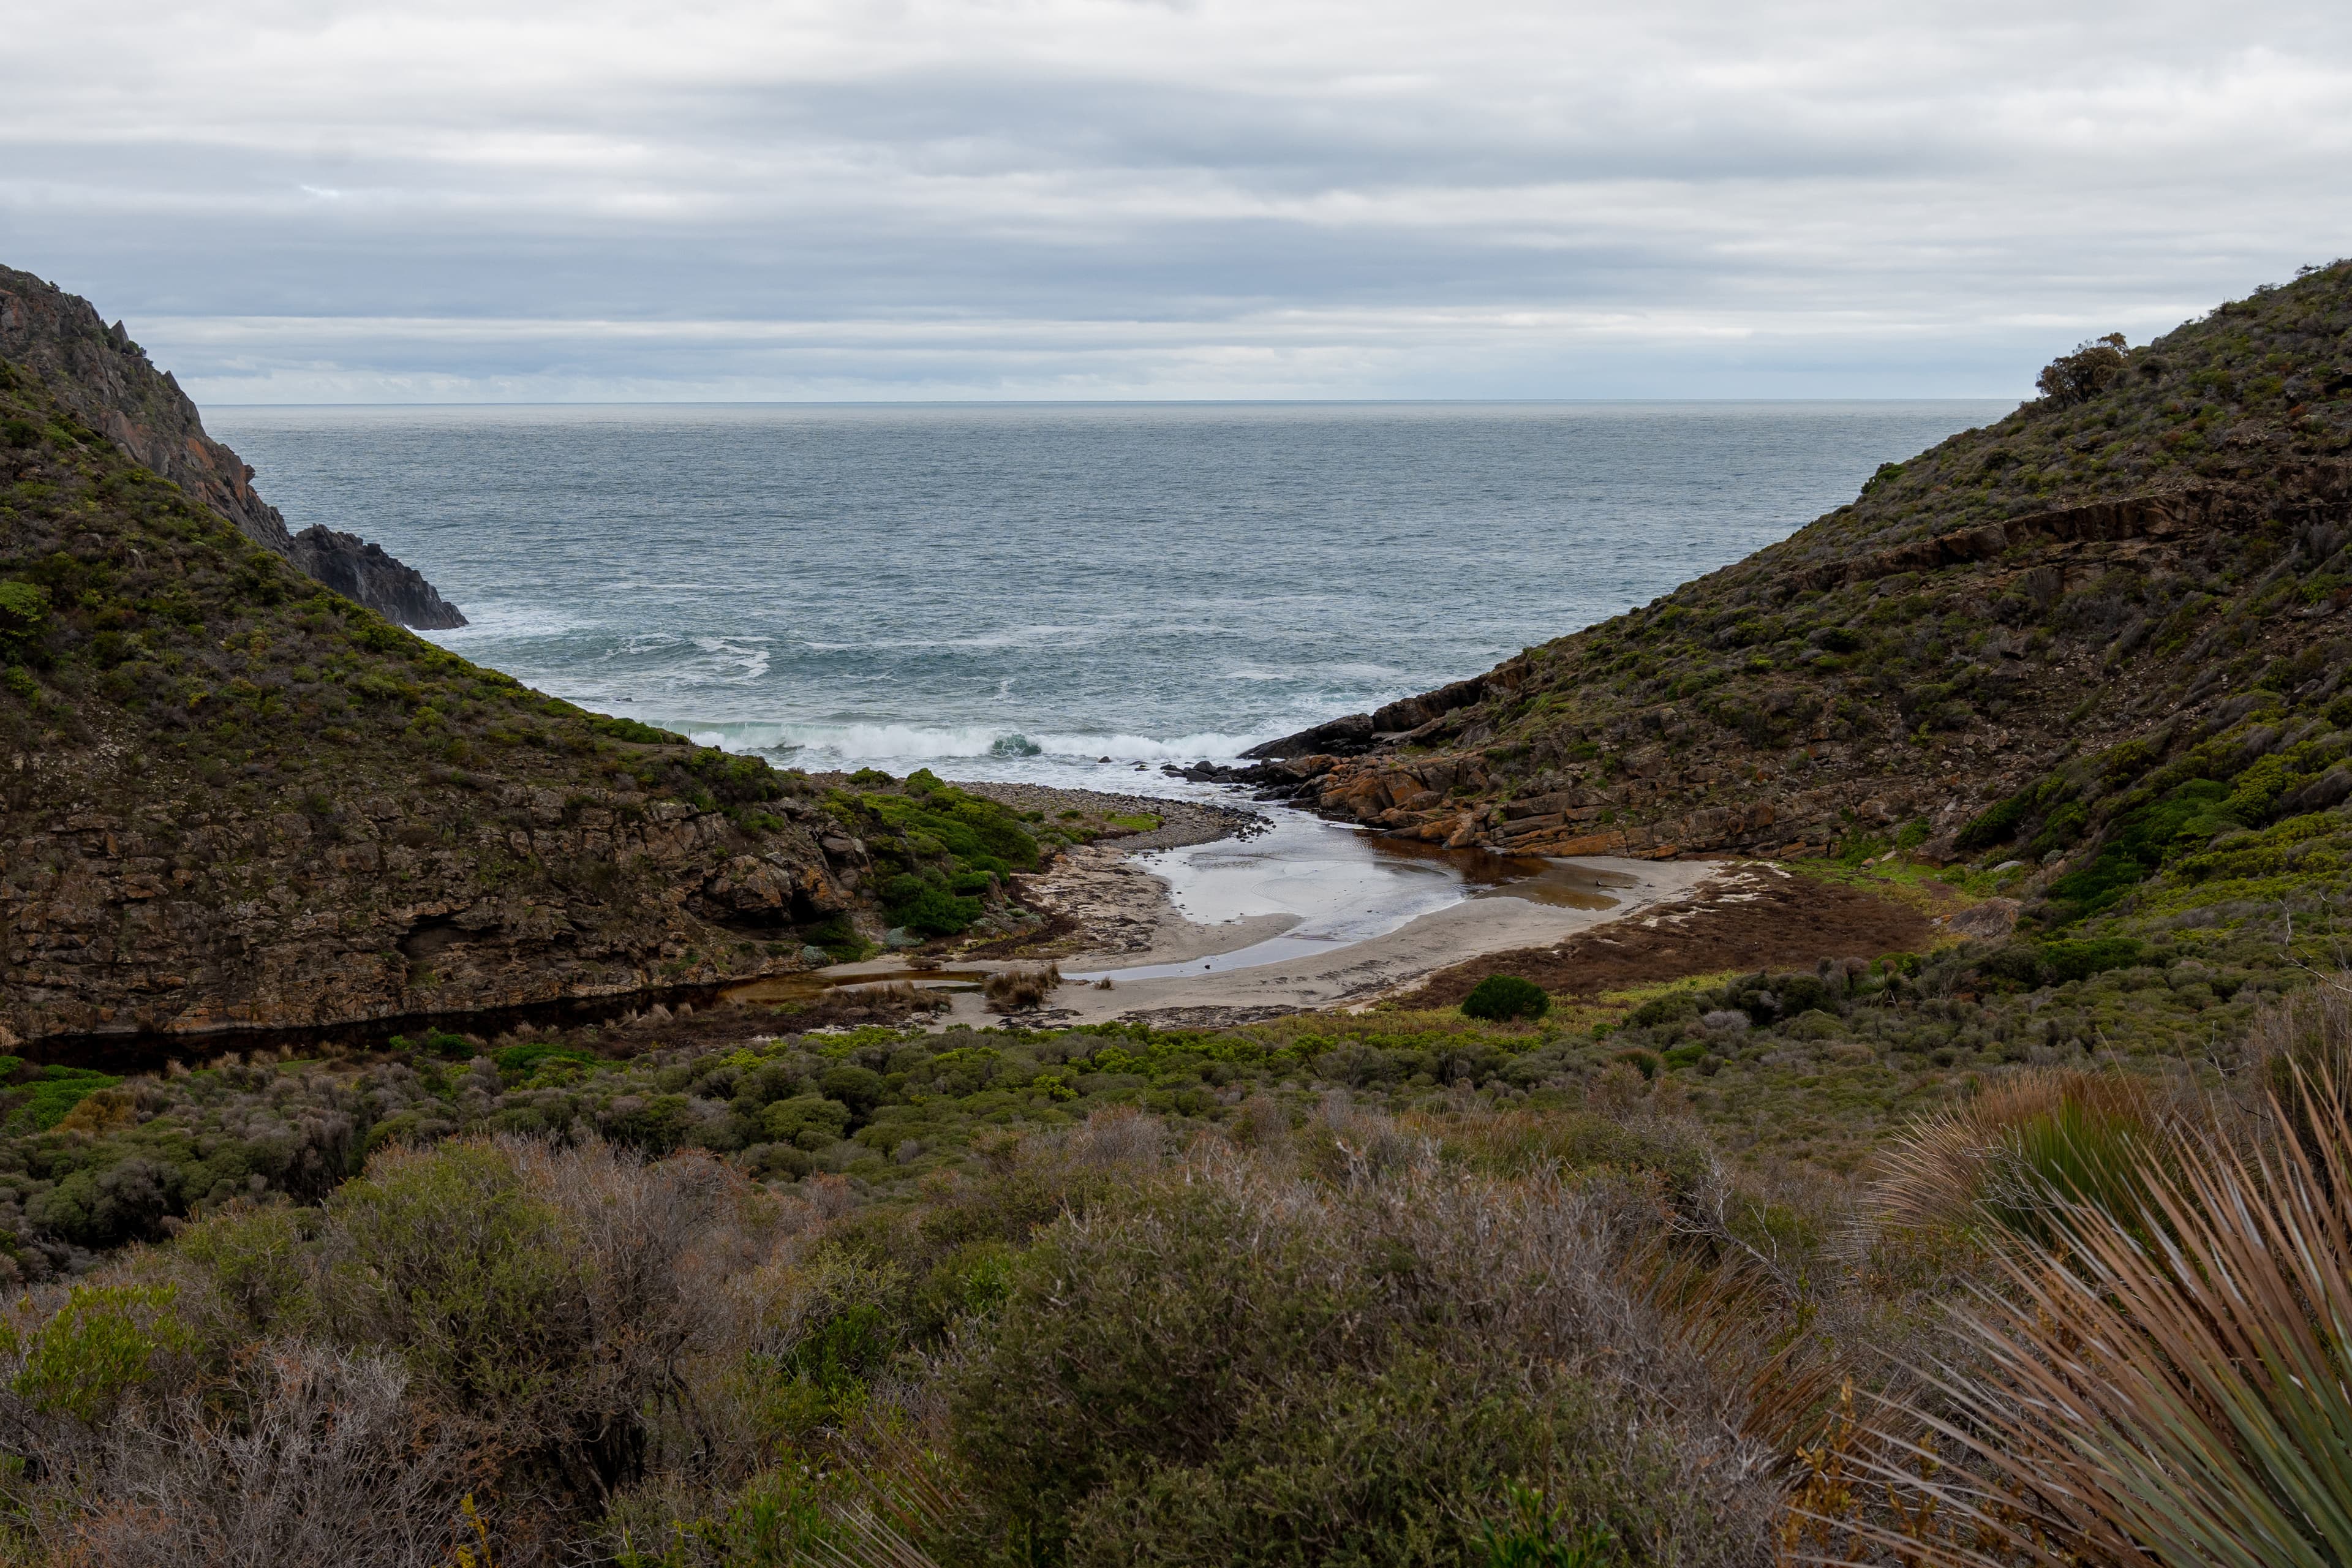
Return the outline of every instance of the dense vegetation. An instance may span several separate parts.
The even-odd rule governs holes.
[[[2094,1516],[2066,1514],[2032,1466],[2125,1464],[2154,1407],[2107,1388],[2101,1433],[2035,1447],[2036,1292],[2083,1289],[2120,1312],[2092,1242],[2168,1205],[2182,1235],[2216,1203],[2199,1172],[2240,1183],[2231,1213],[2287,1201],[2282,1158],[2340,1184],[2352,1145],[2332,1100],[2296,1097],[2352,1063],[2352,1018],[2341,981],[2259,1003],[2251,1023],[2198,1058],[2009,1070],[1978,1091],[1924,1063],[1887,1158],[1851,1181],[1745,1149],[1698,1110],[1702,1074],[1687,1054],[1623,1060],[1607,1031],[1498,1030],[1429,1014],[1228,1032],[911,1032],[899,1025],[770,1038],[740,1009],[630,1026],[676,1041],[614,1060],[588,1036],[424,1041],[395,1060],[242,1063],[99,1089],[9,1157],[110,1151],[116,1173],[201,1158],[224,1173],[258,1139],[301,1151],[199,1195],[190,1218],[123,1179],[97,1185],[155,1242],[91,1259],[50,1230],[38,1254],[81,1270],[22,1299],[0,1369],[9,1550],[28,1561],[199,1563],[232,1555],[422,1563],[487,1539],[498,1560],[687,1563],[1759,1563],[1814,1548],[1937,1562],[2121,1562]],[[1619,1037],[1683,1023],[1747,1037],[1927,996],[1900,963],[1870,975],[1759,976],[1618,1000]],[[2294,1488],[2291,1434],[2262,1447],[2172,1424],[2165,1440],[2223,1445],[2241,1476]],[[1822,1053],[1786,1104],[1891,1069]],[[2128,1312],[2107,1342],[2137,1377],[2177,1364],[2175,1342],[2139,1347]],[[1923,1468],[1919,1425],[1966,1417],[1973,1436]],[[63,1183],[26,1209],[35,1228],[79,1223]],[[2300,1255],[2338,1290],[2352,1253],[2332,1242]],[[1770,1113],[1770,1068],[1754,1072],[1741,1115]],[[1979,1327],[1944,1309],[1973,1298],[2002,1305]],[[2301,1331],[2259,1302],[2249,1332]],[[2283,1223],[2327,1226],[2326,1205],[2280,1210]],[[1938,1390],[1916,1372],[1935,1359],[1964,1378]],[[2063,970],[2123,958],[2040,952]]]
[[[1398,1114],[1445,1108],[1465,1085],[1500,1105],[1571,1107],[1618,1079],[1664,1096],[1710,1127],[1727,1155],[1759,1168],[1791,1163],[1851,1173],[1886,1129],[2007,1068],[2195,1058],[2243,1034],[2257,1009],[2294,991],[2334,940],[2273,905],[2156,933],[1962,943],[1864,964],[1827,960],[1811,972],[1697,978],[1594,999],[1515,994],[1502,1022],[1391,1007],[1362,1015],[1308,1015],[1221,1030],[1097,1029],[903,1035],[896,1026],[834,1035],[803,1031],[830,1014],[729,1007],[673,1020],[664,1011],[606,1026],[474,1037],[436,1031],[394,1040],[393,1050],[289,1063],[265,1054],[126,1082],[100,1072],[0,1061],[0,1248],[25,1279],[73,1272],[91,1251],[163,1236],[173,1222],[232,1197],[277,1194],[314,1202],[383,1146],[495,1131],[609,1141],[653,1156],[700,1148],[767,1182],[832,1173],[880,1191],[965,1167],[997,1136],[1066,1127],[1106,1107],[1132,1106],[1184,1125],[1221,1125],[1249,1092],[1345,1093]],[[1906,887],[1867,870],[1851,875],[1893,897]]]

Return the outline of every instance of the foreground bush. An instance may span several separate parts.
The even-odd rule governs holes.
[[[1445,1174],[1426,1162],[1339,1192],[1221,1158],[1055,1225],[1022,1260],[1002,1313],[967,1332],[950,1394],[959,1450],[991,1539],[1040,1562],[1082,1564],[1474,1563],[1511,1485],[1533,1479],[1561,1510],[1565,1527],[1624,1543],[1624,1561],[1692,1563],[1753,1560],[1769,1521],[1773,1489],[1751,1480],[1763,1457],[1710,1418],[1721,1393],[1702,1363],[1677,1352],[1651,1310],[1617,1274],[1609,1201],[1540,1181],[1509,1187]]]
[[[1949,1415],[1922,1410],[1922,1426],[1969,1462],[1958,1479],[1933,1466],[1893,1465],[1893,1475],[1944,1507],[1954,1526],[1911,1544],[1927,1562],[2220,1565],[2223,1568],[2315,1568],[2352,1562],[2352,1470],[2344,1461],[2352,1429],[2352,1125],[2332,1079],[2293,1070],[2294,1110],[2274,1101],[2268,1127],[2183,1133],[2139,1164],[2136,1204],[2081,1202],[2052,1189],[2045,1201],[2064,1216],[2063,1246],[2012,1248],[1998,1263],[2003,1288],[1987,1292],[1969,1320],[1982,1366],[1948,1381]]]
[[[77,1287],[58,1310],[26,1325],[0,1375],[0,1439],[26,1463],[6,1479],[18,1527],[42,1552],[97,1563],[298,1561],[369,1565],[440,1561],[467,1492],[490,1498],[518,1562],[677,1451],[705,1450],[732,1435],[704,1388],[713,1357],[739,1356],[755,1331],[739,1291],[774,1256],[777,1215],[741,1177],[699,1154],[651,1164],[600,1143],[565,1150],[508,1137],[387,1152],[320,1210],[237,1207],[190,1228],[173,1247],[126,1257],[117,1283]]]
[[[1488,1039],[1455,1019],[1415,1047],[1453,1086],[1399,1102],[1338,1087],[1375,1048],[1302,1028],[1297,1045],[1117,1033],[782,1042],[652,1063],[632,1118],[742,1116],[771,1141],[757,1161],[648,1137],[622,1148],[576,1114],[561,1135],[465,1135],[379,1148],[360,1174],[310,1204],[236,1199],[16,1301],[0,1347],[1,1563],[444,1564],[488,1539],[497,1563],[709,1568],[843,1561],[910,1568],[1574,1563],[1589,1568],[1806,1561],[2143,1563],[2336,1561],[2326,1510],[2341,1506],[2342,1321],[2352,1321],[2346,1111],[2325,1088],[2292,1113],[2258,1104],[2264,1085],[2323,1083],[2352,1041],[2351,1013],[2329,992],[2266,1006],[2230,1089],[2068,1069],[2004,1073],[1915,1119],[1876,1185],[1847,1187],[1818,1169],[1727,1166],[1669,1066],[1519,1093],[1485,1074]],[[753,1177],[788,1153],[908,1147],[959,1095],[973,1122],[966,1156],[887,1187],[813,1168],[769,1187]],[[541,1106],[598,1067],[525,1043],[446,1073],[455,1097],[488,1108],[493,1073],[530,1075]],[[1163,1116],[1072,1089],[1090,1078],[1141,1079],[1164,1052],[1194,1079]],[[2220,1557],[2209,1541],[2234,1534],[2268,1557]],[[1268,1085],[1268,1060],[1322,1082]]]

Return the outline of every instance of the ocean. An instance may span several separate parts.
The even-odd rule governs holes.
[[[257,470],[256,484],[297,530],[317,521],[363,535],[421,570],[473,623],[433,640],[559,696],[800,768],[877,767],[1144,792],[1164,789],[1159,763],[1229,759],[1255,742],[1476,672],[1519,649],[1636,605],[1780,538],[1850,498],[1875,468],[2008,412],[2006,403],[1514,404],[215,407],[206,425]]]

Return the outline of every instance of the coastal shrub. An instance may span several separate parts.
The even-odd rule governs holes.
[[[1689,990],[1677,989],[1649,999],[1632,1009],[1623,1020],[1626,1027],[1656,1028],[1696,1019],[1702,1010],[1698,997]]]
[[[177,1313],[177,1287],[163,1285],[77,1285],[61,1308],[33,1334],[13,1384],[14,1391],[39,1413],[67,1415],[92,1425],[109,1414],[124,1395],[157,1375],[159,1362],[191,1350],[194,1339]]]
[[[1955,840],[1956,847],[1966,854],[2004,844],[2013,837],[2034,807],[2044,786],[2038,783],[1985,809],[1963,826]]]
[[[1036,864],[1036,843],[1019,813],[943,783],[925,769],[908,776],[901,795],[866,793],[856,797],[856,806],[900,836],[927,836],[953,858],[990,870],[1001,871],[1010,867],[1031,870]]]
[[[940,886],[915,879],[901,879],[892,884],[892,901],[885,907],[891,921],[918,935],[950,937],[967,929],[980,919],[984,910],[979,900],[957,895]]]
[[[1729,1478],[1712,1469],[1698,1427],[1593,1377],[1596,1329],[1622,1308],[1591,1249],[1580,1204],[1552,1186],[1506,1202],[1465,1226],[1464,1204],[1498,1194],[1406,1164],[1379,1191],[1333,1192],[1215,1166],[1144,1186],[1049,1227],[1014,1267],[1004,1303],[973,1328],[972,1354],[950,1374],[952,1427],[979,1513],[963,1530],[975,1555],[1013,1547],[1032,1562],[1078,1564],[1475,1563],[1496,1500],[1514,1479],[1540,1484],[1568,1526],[1650,1542],[1663,1561],[1728,1563],[1745,1550]]]
[[[120,1078],[93,1070],[50,1065],[36,1069],[30,1080],[18,1087],[24,1097],[9,1116],[12,1121],[21,1119],[34,1128],[45,1131],[58,1126],[89,1097],[120,1084]]]
[[[1460,1005],[1460,1011],[1467,1017],[1490,1021],[1540,1018],[1550,1007],[1550,997],[1536,984],[1517,976],[1496,974],[1482,978]]]
[[[2126,365],[2127,340],[2118,331],[2080,343],[2073,353],[2059,356],[2041,372],[2036,381],[2037,390],[2055,406],[2065,407],[2086,403],[2119,381]]]
[[[491,1058],[502,1075],[509,1077],[527,1077],[545,1062],[551,1060],[593,1066],[601,1065],[602,1059],[593,1052],[583,1048],[542,1041],[531,1041],[501,1049]]]
[[[48,590],[39,584],[15,579],[0,579],[0,648],[13,649],[37,636],[47,613],[50,601]]]
[[[801,937],[805,943],[822,950],[828,959],[835,963],[859,962],[873,951],[871,945],[859,936],[847,915],[834,915],[822,921],[803,928]]]
[[[996,1011],[1010,1013],[1040,1006],[1063,982],[1057,966],[1050,963],[1042,965],[1015,964],[991,974],[982,987],[988,1004]]]
[[[812,1093],[777,1100],[766,1106],[760,1115],[761,1130],[769,1139],[813,1152],[840,1142],[846,1134],[852,1112],[848,1105],[836,1100]]]
[[[2112,905],[2127,891],[2160,868],[2180,843],[2198,844],[2242,822],[2223,811],[2230,794],[2227,784],[2209,779],[2191,779],[2174,787],[2161,798],[2123,816],[2094,858],[2055,880],[2050,887],[2049,897],[2070,919],[2095,913]]]
[[[2139,963],[2147,952],[2146,944],[2137,939],[2119,935],[2080,940],[2050,942],[2041,944],[2035,953],[2040,980],[2046,984],[2059,984]]]
[[[589,727],[597,734],[635,744],[656,745],[685,745],[690,743],[686,736],[622,716],[588,713],[583,716]]]

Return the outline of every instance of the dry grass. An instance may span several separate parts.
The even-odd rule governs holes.
[[[991,974],[982,985],[983,994],[991,1010],[1007,1014],[1033,1009],[1042,1005],[1063,982],[1057,965],[1050,963],[1042,964],[1014,964]]]

